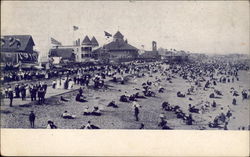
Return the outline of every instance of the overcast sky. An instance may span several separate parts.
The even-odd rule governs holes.
[[[104,31],[114,34],[119,29],[122,34],[127,38],[129,43],[137,48],[141,48],[141,45],[145,45],[145,49],[151,49],[151,43],[153,40],[157,41],[157,46],[169,49],[174,48],[178,50],[184,50],[197,53],[249,53],[249,2],[245,1],[238,2],[234,1],[229,2],[223,1],[218,2],[214,1],[210,2],[195,1],[163,2],[158,1],[152,2],[113,2],[92,2],[88,1],[84,2],[77,1],[73,2],[47,2],[26,2],[4,1],[1,5],[1,35],[20,35],[31,34],[36,45],[36,49],[46,54],[50,46],[50,37],[54,38],[66,45],[72,44],[73,38],[79,38],[83,39],[86,34],[90,37],[95,36],[98,41],[101,45],[105,43]],[[78,26],[80,29],[73,33],[73,25]]]

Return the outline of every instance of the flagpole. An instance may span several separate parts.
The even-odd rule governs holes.
[[[75,43],[75,38],[74,31],[75,33],[74,27],[73,25],[73,45],[77,45]]]

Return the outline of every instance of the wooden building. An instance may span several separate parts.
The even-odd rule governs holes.
[[[138,55],[138,49],[135,47],[129,44],[127,40],[124,40],[124,36],[118,31],[113,37],[113,41],[96,50],[94,53],[97,54],[99,54],[99,58],[102,57],[108,58],[110,61],[121,62],[131,61],[137,59]]]
[[[16,65],[19,63],[36,63],[38,58],[38,52],[34,51],[33,46],[34,48],[35,44],[31,35],[7,35],[1,37],[1,64],[2,66],[7,65]]]

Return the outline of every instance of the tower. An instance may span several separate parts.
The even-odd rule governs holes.
[[[157,45],[156,41],[152,41],[152,51],[157,51]]]

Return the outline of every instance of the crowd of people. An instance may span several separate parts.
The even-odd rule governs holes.
[[[75,101],[82,103],[87,102],[87,97],[84,93],[82,87],[87,88],[100,89],[105,88],[107,78],[111,78],[112,83],[126,84],[129,76],[134,82],[138,78],[145,78],[145,80],[137,91],[128,95],[126,94],[120,96],[120,102],[129,102],[133,103],[135,121],[140,121],[140,108],[144,107],[138,103],[138,99],[144,99],[148,97],[154,97],[160,93],[164,93],[166,89],[162,86],[162,82],[166,82],[171,83],[177,77],[189,82],[190,86],[187,91],[183,90],[176,93],[176,96],[181,99],[188,97],[191,102],[192,98],[188,96],[195,94],[199,91],[205,91],[212,92],[208,95],[212,102],[202,102],[199,104],[194,104],[190,103],[186,108],[180,105],[173,106],[167,102],[162,102],[162,113],[160,113],[160,120],[158,126],[163,129],[173,129],[168,124],[165,115],[168,112],[174,112],[177,119],[182,119],[186,125],[193,125],[196,120],[193,114],[202,114],[218,106],[215,99],[222,97],[224,93],[217,88],[218,84],[229,84],[240,81],[239,74],[239,70],[249,70],[249,65],[238,62],[211,61],[203,62],[188,62],[167,64],[159,61],[160,62],[142,63],[131,62],[126,64],[97,66],[76,67],[62,71],[23,72],[15,73],[9,73],[4,75],[4,82],[24,80],[32,80],[34,76],[37,79],[52,79],[52,88],[56,89],[60,88],[65,89],[72,89],[74,85],[81,86],[75,97]],[[21,98],[25,100],[27,95],[26,92],[29,91],[31,97],[31,101],[36,101],[38,96],[39,105],[45,103],[45,96],[48,85],[40,81],[38,84],[16,84],[13,91],[9,84],[5,89],[5,97],[10,99],[10,106],[12,106],[13,98]],[[211,128],[218,128],[222,126],[226,130],[232,113],[229,108],[225,113],[225,109],[207,125]],[[233,88],[229,91],[232,93],[232,105],[237,105],[237,102],[235,98],[241,95],[243,100],[249,99],[250,89],[244,89],[240,92]],[[91,111],[87,105],[82,115],[89,116],[87,115],[101,116],[102,114],[98,105],[96,103]],[[70,114],[66,110],[62,115],[63,118],[68,119],[73,119],[77,116]],[[113,100],[106,106],[108,107],[119,108],[115,101]],[[69,101],[62,96],[61,95],[61,101]],[[48,122],[49,127],[54,125],[52,121]],[[84,128],[91,128],[89,123]],[[147,80],[151,77],[155,79],[153,81]],[[153,74],[160,74],[161,77],[158,77]],[[142,124],[141,128],[145,128],[145,124]]]
[[[4,90],[4,95],[2,92],[1,95],[1,99],[4,98],[8,98],[10,101],[9,106],[12,107],[13,105],[13,101],[14,97],[16,99],[21,98],[22,101],[27,99],[27,94],[28,92],[31,99],[31,101],[37,101],[39,105],[45,103],[45,97],[47,90],[48,85],[46,83],[40,82],[36,84],[23,84],[25,83],[17,84],[13,87],[15,88],[10,87],[12,86],[8,84]]]

